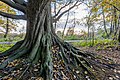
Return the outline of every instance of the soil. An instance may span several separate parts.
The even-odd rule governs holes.
[[[82,50],[90,52],[97,53],[99,55],[101,55],[105,57],[109,58],[113,60],[115,64],[120,64],[120,49],[119,51],[118,47],[108,47],[104,49],[98,49],[100,50],[96,49],[99,47],[79,47],[80,50]]]

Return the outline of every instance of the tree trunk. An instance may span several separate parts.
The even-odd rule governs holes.
[[[6,31],[4,37],[5,39],[7,37],[9,28],[8,29],[9,25],[9,21],[7,17],[6,29]]]
[[[106,24],[105,15],[104,11],[104,7],[102,5],[102,10],[103,20],[104,28],[106,35],[107,39],[109,36],[109,35],[107,31]]]
[[[118,36],[118,40],[120,44],[120,15],[119,13],[118,22],[118,32],[119,30]]]
[[[25,74],[30,67],[35,64],[40,63],[40,69],[38,70],[39,76],[43,78],[45,80],[51,80],[55,78],[52,74],[56,75],[55,74],[56,67],[53,67],[54,64],[57,64],[57,66],[63,65],[61,67],[67,71],[61,71],[61,69],[57,69],[57,71],[59,71],[60,75],[59,73],[60,80],[64,79],[62,78],[63,74],[69,74],[73,77],[72,78],[69,76],[70,77],[69,80],[89,80],[87,79],[93,80],[97,80],[98,78],[102,80],[104,80],[102,78],[97,76],[97,74],[102,74],[102,76],[105,76],[103,69],[106,69],[106,65],[103,65],[103,63],[100,63],[97,58],[95,54],[87,52],[80,51],[80,50],[74,47],[68,43],[64,42],[55,34],[52,23],[51,11],[50,2],[52,0],[29,0],[29,2],[27,8],[27,31],[26,36],[24,40],[17,43],[11,48],[0,55],[0,57],[7,57],[7,59],[0,64],[0,69],[5,69],[8,64],[16,59],[24,58],[27,63],[25,70],[23,71],[18,79],[21,79]],[[14,68],[12,69],[13,71],[14,69]],[[7,71],[11,71],[11,69],[10,70]]]
[[[66,21],[62,34],[62,39],[64,39],[65,29],[66,29],[69,18],[69,10],[68,12]]]
[[[118,40],[120,44],[120,31],[119,29]]]

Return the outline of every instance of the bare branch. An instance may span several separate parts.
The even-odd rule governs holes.
[[[19,4],[23,6],[27,6],[27,2],[26,2],[23,0],[13,0],[14,2]]]
[[[0,11],[0,15],[6,17],[14,19],[19,19],[26,20],[26,16],[24,15],[18,15],[10,14]]]
[[[27,8],[17,3],[15,3],[10,0],[0,0],[1,1],[5,3],[11,7],[12,7],[25,13],[26,9]]]
[[[54,19],[53,17],[53,22],[57,22],[63,15],[72,9],[76,6],[78,6],[83,3],[76,4],[79,2],[76,2],[75,4],[68,9],[63,12],[59,15],[58,16],[58,17]]]
[[[72,2],[70,2],[66,4],[59,9],[55,16],[52,17],[56,17],[60,12],[60,11],[70,4]]]

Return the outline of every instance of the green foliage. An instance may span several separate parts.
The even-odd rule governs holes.
[[[76,42],[72,43],[74,46],[79,47],[84,47],[91,46],[91,42],[90,41],[86,42],[88,41],[82,41],[80,42]]]
[[[95,40],[95,46],[102,45],[114,45],[118,43],[117,41],[109,39],[106,39],[102,40]]]
[[[97,50],[100,50],[106,48],[102,46],[111,47],[112,47],[119,42],[108,39],[105,39],[103,40],[96,40],[94,41],[94,45],[92,46],[97,46],[98,47]],[[71,43],[75,46],[78,47],[90,47],[92,43],[90,40],[88,41],[84,41]]]

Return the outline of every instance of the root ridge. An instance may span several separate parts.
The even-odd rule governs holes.
[[[17,77],[20,79],[25,80],[29,78],[40,78],[46,80],[51,79],[55,79],[80,80],[90,79],[91,80],[95,80],[99,79],[101,80],[105,77],[100,77],[102,76],[106,76],[107,71],[108,71],[111,69],[112,72],[113,67],[108,64],[106,64],[109,60],[107,61],[104,57],[99,59],[97,55],[93,53],[80,51],[80,50],[74,47],[70,44],[65,42],[63,42],[57,38],[54,38],[54,43],[51,48],[51,51],[49,50],[50,46],[43,46],[39,48],[38,47],[37,53],[33,54],[34,56],[32,60],[29,59],[29,55],[30,57],[31,53],[29,53],[30,48],[19,48],[12,54],[8,56],[8,54],[3,54],[7,56],[8,57],[3,57],[1,58],[5,61],[0,62],[0,74],[2,70],[4,74],[6,74],[1,78],[5,78],[5,76],[10,77],[16,76]],[[45,39],[45,45],[48,45],[47,39]],[[18,71],[18,75],[14,73]],[[100,75],[98,77],[98,74],[102,74]],[[6,71],[4,71],[1,69],[3,69]],[[103,63],[104,62],[106,63]],[[30,64],[32,65],[29,65]],[[8,73],[5,73],[6,72]],[[12,75],[13,74],[15,75]],[[0,75],[1,76],[1,74]]]

